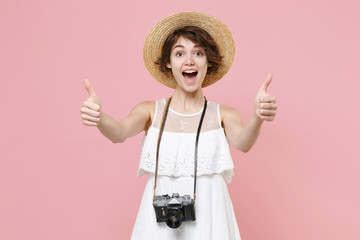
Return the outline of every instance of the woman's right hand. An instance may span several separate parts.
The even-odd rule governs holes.
[[[99,124],[100,120],[101,107],[101,103],[99,98],[93,89],[88,79],[84,79],[84,84],[86,89],[89,94],[89,97],[84,101],[80,110],[83,124],[87,126],[96,126]]]

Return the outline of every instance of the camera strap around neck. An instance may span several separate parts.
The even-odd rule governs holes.
[[[161,122],[159,133],[157,145],[156,160],[155,179],[154,186],[154,190],[153,201],[155,198],[155,191],[157,183],[158,166],[159,158],[159,154],[160,144],[167,116],[170,104],[172,97],[170,97],[167,102],[164,110]],[[198,148],[199,137],[203,120],[204,118],[207,107],[207,101],[205,96],[204,99],[205,97],[204,105],[201,117],[199,123],[197,131],[196,139],[195,144],[194,165],[194,202],[196,198],[196,186],[197,168]]]

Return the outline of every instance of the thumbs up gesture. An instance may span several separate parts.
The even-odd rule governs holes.
[[[101,103],[99,98],[93,89],[88,79],[85,79],[84,82],[85,87],[89,95],[89,97],[84,101],[82,106],[80,110],[83,124],[89,126],[97,126],[100,120]]]
[[[272,76],[273,75],[269,74],[266,79],[265,81],[262,85],[256,96],[255,101],[255,114],[258,118],[263,120],[270,121],[274,120],[276,113],[277,106],[276,103],[276,99],[273,97],[268,93],[267,94],[267,89],[272,80]]]

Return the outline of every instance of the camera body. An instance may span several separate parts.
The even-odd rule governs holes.
[[[157,222],[166,222],[167,225],[172,228],[176,228],[180,226],[183,221],[195,221],[196,219],[195,214],[195,210],[194,206],[195,202],[189,195],[179,196],[179,193],[173,193],[171,197],[168,194],[164,195],[159,195],[155,196],[153,203],[156,215]]]

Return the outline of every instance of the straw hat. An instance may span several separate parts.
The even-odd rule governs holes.
[[[145,64],[148,70],[153,77],[162,84],[171,88],[176,88],[176,81],[172,75],[161,72],[159,66],[155,64],[161,54],[162,47],[166,39],[171,33],[180,28],[187,26],[196,26],[205,30],[210,34],[217,44],[219,49],[220,54],[223,58],[221,67],[217,71],[207,75],[206,76],[201,87],[206,87],[221,79],[227,72],[230,68],[234,59],[235,49],[234,42],[231,33],[224,23],[212,16],[204,13],[194,12],[184,12],[180,13],[174,14],[163,19],[154,26],[146,38],[143,51],[143,56]]]

